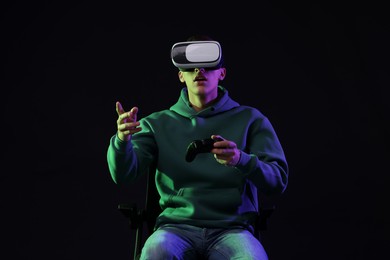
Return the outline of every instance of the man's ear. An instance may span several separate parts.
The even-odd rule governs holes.
[[[178,75],[180,82],[184,83],[185,81],[183,77],[183,74],[181,70],[180,72],[179,70]]]
[[[220,73],[219,80],[223,80],[225,78],[226,74],[226,68],[223,67],[219,69]]]

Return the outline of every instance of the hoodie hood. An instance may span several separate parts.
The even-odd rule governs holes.
[[[180,96],[178,100],[174,105],[170,107],[170,110],[176,112],[182,116],[190,118],[195,115],[201,117],[207,117],[227,111],[239,106],[240,104],[230,98],[227,90],[221,86],[218,86],[218,95],[219,99],[216,103],[209,107],[203,110],[198,112],[193,109],[189,101],[188,96],[188,91],[185,86],[181,91]]]

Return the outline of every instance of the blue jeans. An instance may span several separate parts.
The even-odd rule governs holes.
[[[201,259],[216,260],[228,259],[263,260],[268,260],[267,253],[258,239],[249,231],[240,227],[229,229],[220,229],[204,228],[181,224],[167,224],[158,228],[146,241],[141,253],[140,260],[162,260],[179,259],[188,260],[192,259],[197,260]]]

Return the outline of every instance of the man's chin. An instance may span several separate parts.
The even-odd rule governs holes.
[[[196,94],[199,95],[206,95],[207,93],[206,88],[204,87],[197,87],[195,91]]]

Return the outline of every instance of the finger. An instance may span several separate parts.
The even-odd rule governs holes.
[[[215,148],[210,151],[218,156],[224,157],[226,158],[231,156],[235,154],[234,149],[226,148]]]
[[[118,127],[118,130],[124,134],[127,135],[136,133],[141,131],[143,129],[140,127],[127,127],[123,125],[122,125]]]
[[[139,122],[135,122],[125,123],[120,125],[120,130],[123,130],[134,129],[140,126],[140,122],[138,121]]]
[[[214,148],[218,148],[222,150],[227,150],[225,151],[231,150],[236,148],[236,144],[234,142],[223,139],[222,141],[218,141],[214,143]]]
[[[234,158],[234,155],[229,156],[225,156],[214,154],[214,156],[217,162],[221,164],[229,166],[233,166],[237,164],[237,162]]]
[[[130,112],[130,117],[134,123],[135,121],[136,123],[137,119],[138,107],[133,107]]]
[[[120,114],[118,118],[118,123],[120,123],[127,122],[129,118],[130,119],[131,119],[130,117],[130,113],[125,113],[125,112],[121,114]]]
[[[121,115],[125,112],[120,102],[118,100],[116,103],[116,111],[118,115]]]
[[[211,139],[212,139],[216,141],[221,141],[225,140],[222,136],[218,135],[211,135]]]
[[[218,163],[225,165],[227,164],[227,158],[221,156],[216,154],[214,154],[214,157]]]

